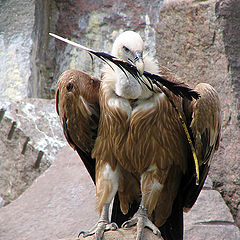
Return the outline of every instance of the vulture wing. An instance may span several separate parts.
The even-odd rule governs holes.
[[[76,150],[83,161],[93,181],[95,182],[95,159],[91,159],[91,153],[97,134],[99,115],[99,109],[98,94],[100,85],[100,81],[97,79],[84,72],[75,70],[68,70],[61,75],[58,81],[56,92],[56,109],[62,125],[64,134],[68,142],[73,149]]]
[[[193,142],[195,147],[197,156],[199,163],[199,173],[200,171],[199,185],[195,185],[195,172],[191,153],[189,156],[189,166],[188,172],[186,175],[186,181],[183,181],[184,197],[184,206],[186,211],[191,208],[195,202],[202,188],[208,173],[210,165],[214,152],[218,149],[220,138],[221,121],[220,110],[220,102],[217,93],[211,85],[205,83],[201,83],[196,86],[195,90],[199,92],[201,96],[198,100],[189,101],[186,99],[183,100],[183,107],[187,120],[187,124],[189,128],[192,135]]]

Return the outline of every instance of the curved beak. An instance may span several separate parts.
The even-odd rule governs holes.
[[[136,51],[135,56],[134,62],[137,69],[141,76],[143,74],[144,70],[144,64],[142,56],[142,53],[141,52],[137,52]]]

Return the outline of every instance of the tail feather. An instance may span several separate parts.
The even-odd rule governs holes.
[[[170,216],[167,220],[164,225],[159,228],[160,231],[164,240],[183,240],[184,225],[183,224],[183,211],[181,194],[179,193],[176,198],[173,205],[172,210],[172,212]]]

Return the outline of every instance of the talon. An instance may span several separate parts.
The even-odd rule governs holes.
[[[137,240],[142,240],[143,238],[143,232],[144,228],[148,228],[153,231],[154,234],[160,237],[161,235],[161,233],[159,229],[151,222],[147,216],[147,212],[146,209],[140,206],[140,207],[136,214],[129,220],[123,223],[122,226],[124,228],[129,228],[137,224]]]
[[[118,225],[115,223],[108,223],[104,220],[100,220],[94,225],[93,229],[92,227],[89,231],[81,231],[78,235],[78,239],[82,234],[84,238],[88,236],[94,235],[95,234],[97,240],[99,240],[103,238],[103,235],[105,231],[114,230],[118,229]]]
[[[124,222],[121,227],[124,228],[129,228],[137,224],[138,220],[138,218],[134,217],[133,218],[129,220]]]
[[[102,240],[104,237],[104,232],[110,230],[114,230],[118,229],[118,227],[116,223],[109,223],[109,215],[108,217],[109,211],[109,204],[105,204],[102,210],[102,212],[100,218],[96,224],[88,231],[81,231],[78,236],[79,237],[82,233],[83,235],[83,237],[92,236],[90,235],[95,235],[95,239],[98,240]]]
[[[82,231],[78,234],[78,237],[79,239],[82,233],[84,236],[84,231]]]
[[[106,225],[109,226],[109,229],[106,228],[106,230],[117,230],[118,229],[118,225],[115,223],[111,223]]]

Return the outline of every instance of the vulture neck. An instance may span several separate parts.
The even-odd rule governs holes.
[[[126,75],[121,69],[117,68],[113,69],[115,70],[116,77],[115,82],[115,92],[117,96],[130,100],[142,99],[146,99],[152,96],[153,94],[153,92],[149,91],[143,84],[134,78],[131,74],[127,73],[127,77]]]

